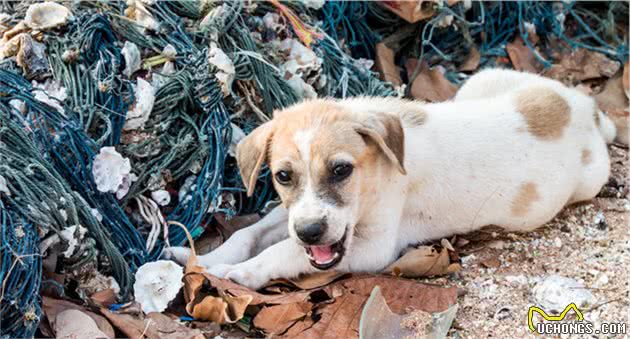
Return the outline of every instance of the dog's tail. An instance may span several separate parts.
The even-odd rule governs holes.
[[[596,121],[599,121],[599,129],[602,136],[606,142],[608,144],[612,143],[616,136],[617,132],[616,126],[609,116],[599,109],[596,113],[597,114]]]

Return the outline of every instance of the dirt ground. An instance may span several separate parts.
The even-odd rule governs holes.
[[[585,319],[594,323],[596,329],[601,322],[629,322],[629,302],[630,233],[629,229],[630,213],[628,164],[628,151],[626,147],[611,145],[610,149],[612,165],[611,179],[594,201],[565,208],[556,218],[536,231],[526,234],[507,234],[491,233],[485,234],[491,239],[469,244],[468,249],[461,254],[463,270],[446,278],[426,279],[427,282],[458,286],[460,293],[458,298],[459,310],[449,334],[449,338],[476,338],[485,337],[516,338],[533,337],[527,326],[527,314],[529,306],[536,305],[532,289],[547,276],[554,275],[575,279],[591,291],[595,298],[592,304],[582,309]]]

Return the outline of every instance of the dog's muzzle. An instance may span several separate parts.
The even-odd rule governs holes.
[[[347,233],[347,228],[342,238],[338,241],[329,245],[306,245],[305,249],[310,261],[311,265],[316,268],[322,270],[330,269],[339,263],[345,253],[345,245]]]

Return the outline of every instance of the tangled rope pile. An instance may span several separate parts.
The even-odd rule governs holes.
[[[484,59],[504,55],[504,44],[517,33],[527,37],[526,25],[534,25],[539,36],[553,35],[573,46],[596,50],[620,61],[627,60],[627,40],[617,37],[617,16],[629,13],[627,4],[611,4],[609,15],[603,16],[577,4],[474,2],[469,10],[463,2],[453,7],[437,5],[434,17],[409,29],[403,21],[375,2],[262,2],[186,0],[178,1],[133,0],[101,2],[74,2],[68,7],[43,3],[63,20],[45,26],[46,16],[34,21],[36,6],[30,2],[2,2],[0,18],[0,188],[0,279],[2,283],[0,337],[32,337],[41,316],[39,291],[45,266],[73,283],[80,298],[92,293],[94,284],[106,284],[118,292],[120,300],[129,300],[135,270],[145,262],[157,259],[165,246],[183,244],[185,231],[169,226],[169,221],[180,222],[196,238],[213,225],[216,212],[230,216],[261,211],[275,196],[268,170],[262,170],[253,197],[246,198],[233,155],[234,145],[248,132],[273,116],[273,111],[310,97],[393,96],[401,93],[370,70],[375,46],[383,37],[402,29],[410,34],[400,39],[411,55],[434,62],[461,60],[468,45],[477,44]],[[580,24],[577,34],[565,35],[563,21],[571,16]],[[449,15],[455,24],[442,25]],[[544,64],[548,57],[535,54]]]

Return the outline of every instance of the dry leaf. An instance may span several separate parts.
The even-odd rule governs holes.
[[[78,310],[86,314],[95,321],[100,331],[107,335],[108,337],[113,338],[116,336],[113,328],[109,322],[102,316],[87,310],[85,307],[65,300],[56,299],[44,296],[42,298],[42,308],[45,315],[53,332],[56,330],[56,321],[57,315],[66,310],[72,309],[73,310]]]
[[[153,332],[151,326],[145,326],[145,322],[141,319],[135,316],[128,314],[122,314],[114,313],[105,308],[101,308],[100,311],[113,325],[129,338],[136,338],[140,339],[145,338],[145,336],[149,338],[158,336]]]
[[[108,307],[116,302],[116,294],[113,289],[109,288],[93,293],[90,297],[91,301],[95,303],[97,306],[101,306]]]
[[[418,100],[427,100],[433,102],[439,102],[448,100],[454,97],[457,90],[456,86],[446,79],[444,75],[437,68],[429,69],[428,65],[424,62],[423,62],[419,73],[411,85],[411,95]],[[417,59],[409,59],[406,64],[407,71],[410,76],[412,75],[416,67],[417,63]]]
[[[112,339],[115,338],[101,331],[94,320],[88,315],[76,309],[67,309],[58,314],[55,321],[56,333],[56,339],[63,339],[88,338],[99,339],[108,338]]]
[[[275,305],[262,308],[257,314],[253,321],[254,326],[262,330],[268,334],[284,334],[288,328],[304,318],[311,311],[313,304],[309,302],[300,302],[291,304]]]
[[[286,304],[307,301],[311,292],[312,291],[299,291],[290,293],[274,294],[262,294],[240,285],[229,280],[219,278],[205,273],[206,280],[207,278],[211,286],[217,289],[219,294],[224,295],[228,295],[237,297],[240,296],[251,296],[252,298],[250,305],[271,304]]]
[[[570,85],[575,85],[582,81],[604,77],[611,77],[616,74],[620,67],[620,63],[607,58],[604,54],[584,49],[577,49],[571,53],[563,54],[561,57],[560,63],[552,65],[552,67],[545,72],[545,75]]]
[[[603,91],[595,96],[597,102],[600,109],[606,112],[607,114],[615,124],[617,131],[615,141],[628,145],[630,136],[629,134],[630,114],[628,107],[629,102],[624,89],[622,76],[618,76],[608,80],[605,85]]]
[[[165,314],[153,312],[147,315],[145,319],[145,326],[149,327],[153,327],[159,338],[164,339],[206,339],[201,330],[196,329],[192,329]]]
[[[523,71],[533,73],[537,73],[540,71],[541,67],[540,63],[538,62],[534,53],[524,42],[520,36],[517,36],[511,43],[506,44],[506,50],[508,54],[514,68],[519,71]]]
[[[184,284],[184,295],[186,303],[186,309],[187,313],[197,319],[207,320],[221,324],[226,323],[234,323],[242,318],[247,307],[253,299],[253,296],[246,294],[235,296],[229,295],[219,288],[216,296],[208,295],[201,295],[202,287],[210,283],[210,275],[206,273],[205,268],[197,264],[197,258],[191,254],[185,269]]]
[[[486,259],[481,262],[482,265],[487,268],[497,268],[501,266],[501,262],[500,261],[497,257],[493,257]]]
[[[481,55],[476,47],[472,46],[466,58],[459,67],[459,71],[464,72],[471,72],[477,70],[479,66],[480,62]]]
[[[101,313],[106,317],[126,336],[130,338],[139,339],[145,338],[152,339],[203,339],[205,338],[200,330],[189,328],[164,314],[154,312],[150,313],[143,318],[139,315],[115,313],[101,307]]]
[[[338,272],[333,270],[324,271],[302,276],[296,279],[289,280],[290,283],[300,289],[305,290],[313,289],[327,285],[332,282],[347,274],[347,273]]]
[[[421,20],[429,18],[435,14],[438,3],[438,0],[419,0],[415,1],[397,0],[389,0],[385,1],[379,1],[380,4],[400,17],[410,23],[415,23]]]
[[[328,286],[323,289],[329,296],[341,293],[332,303],[322,303],[316,306],[314,318],[320,318],[311,326],[307,321],[309,328],[301,332],[289,330],[286,334],[302,338],[357,338],[359,334],[359,321],[363,306],[370,295],[374,286],[380,286],[383,295],[392,311],[401,314],[411,309],[420,310],[431,313],[444,311],[456,302],[457,292],[455,287],[442,288],[423,284],[413,280],[384,276],[377,276],[363,275],[340,281]]]
[[[448,251],[446,248],[438,249],[432,246],[420,246],[420,247],[409,251],[400,258],[385,269],[384,273],[392,273],[397,276],[413,278],[428,276],[441,275],[452,273],[459,270],[459,265],[450,263]]]
[[[382,80],[392,83],[395,86],[401,86],[403,82],[400,76],[400,71],[399,67],[395,63],[395,52],[390,48],[383,42],[376,44],[375,49],[376,56],[375,59],[375,65],[377,70],[380,74]]]

